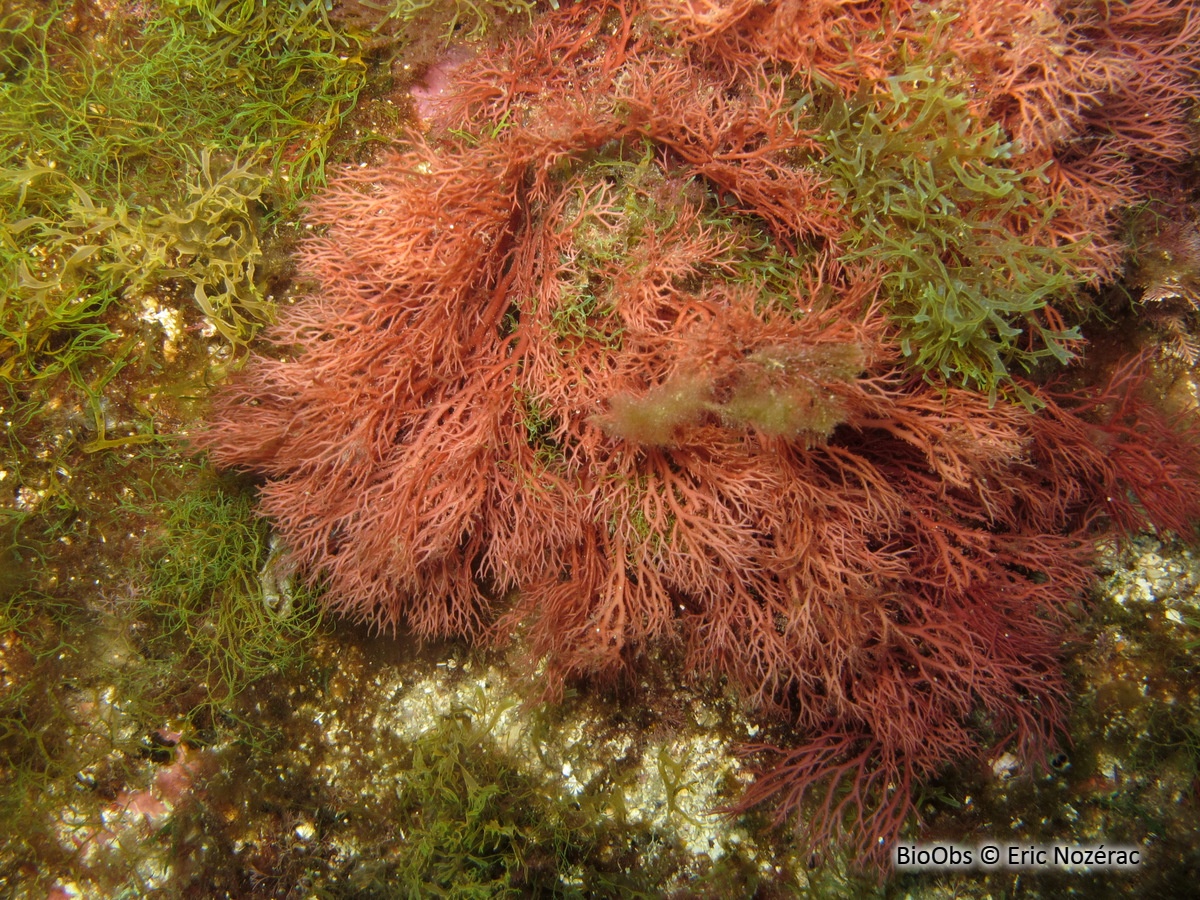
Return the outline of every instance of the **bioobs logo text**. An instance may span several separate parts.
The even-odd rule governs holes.
[[[969,868],[975,866],[978,860],[977,849],[973,847],[963,847],[952,844],[932,844],[930,845],[898,845],[894,848],[893,861],[897,869],[954,868]]]
[[[1094,869],[1134,869],[1142,864],[1142,851],[1139,847],[1094,845],[1010,845],[995,843],[982,843],[973,847],[950,844],[900,844],[893,849],[893,862],[896,868],[905,870],[982,868],[1087,870]]]

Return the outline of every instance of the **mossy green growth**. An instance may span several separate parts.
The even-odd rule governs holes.
[[[497,19],[518,17],[531,18],[536,5],[535,0],[393,0],[389,3],[369,0],[350,0],[341,13],[359,18],[375,32],[392,31],[418,39],[421,32],[437,33],[445,44],[457,39],[472,41],[484,38],[492,29]],[[557,0],[552,5],[557,6]]]
[[[36,590],[7,590],[0,584],[0,631],[5,637],[0,656],[4,677],[0,689],[0,846],[0,883],[11,889],[23,882],[20,863],[35,871],[50,864],[67,867],[70,854],[57,845],[54,825],[62,810],[74,774],[98,756],[93,737],[77,724],[69,693],[79,687],[79,649],[83,642],[81,622],[60,602]]]
[[[562,878],[578,854],[586,853],[594,839],[594,810],[583,811],[551,800],[555,788],[523,773],[496,744],[491,732],[501,709],[489,710],[480,691],[478,709],[457,711],[412,743],[410,762],[398,793],[397,824],[407,839],[395,848],[397,866],[388,879],[398,887],[390,896],[413,897],[439,896],[469,898],[584,895],[579,890],[570,891]]]
[[[867,365],[862,347],[852,343],[833,343],[799,348],[783,346],[765,348],[750,355],[737,372],[728,400],[718,405],[716,410],[725,422],[736,427],[751,427],[768,436],[802,440],[810,444],[825,441],[845,418],[844,408],[832,390],[837,383],[847,383],[860,376]]]
[[[88,452],[159,441],[154,419],[172,416],[145,399],[171,390],[160,377],[152,387],[131,384],[173,362],[150,338],[156,325],[143,312],[160,311],[172,314],[173,346],[193,369],[208,359],[229,359],[185,327],[196,317],[177,307],[180,288],[238,352],[271,317],[270,294],[290,277],[283,248],[299,202],[324,180],[324,167],[339,129],[367,82],[367,65],[359,54],[359,38],[328,21],[325,3],[266,4],[225,0],[161,0],[157,3],[92,4],[55,0],[15,0],[0,5],[0,410],[9,426],[5,466],[11,491],[47,492],[41,508],[49,506],[62,459],[85,437]],[[136,418],[136,434],[106,435],[106,422],[128,425]]]
[[[199,306],[230,341],[242,346],[270,315],[261,292],[260,235],[272,221],[292,213],[305,194],[322,183],[331,140],[367,82],[355,37],[333,30],[320,3],[273,5],[225,0],[166,0],[148,12],[122,7],[92,21],[70,2],[4,5],[5,40],[0,45],[0,335],[5,380],[12,385],[69,371],[117,337],[103,322],[124,291],[148,289],[173,278],[189,281]]]
[[[561,421],[543,400],[520,388],[514,388],[514,406],[518,410],[525,432],[525,440],[534,451],[538,463],[550,470],[558,470],[564,462],[562,449],[563,429]],[[529,479],[529,488],[549,489],[548,484],[536,479]]]
[[[165,661],[169,677],[207,685],[207,703],[224,704],[261,677],[293,668],[305,659],[305,644],[321,626],[322,614],[313,592],[298,579],[292,581],[279,553],[272,553],[267,524],[254,514],[252,496],[223,485],[204,469],[197,466],[195,486],[157,505],[163,533],[147,547],[144,582],[138,586],[141,609],[155,622],[150,654]]]
[[[681,428],[698,423],[707,411],[713,408],[711,382],[703,376],[684,373],[674,376],[641,396],[620,394],[612,398],[609,411],[597,420],[606,433],[634,444],[665,446],[673,443],[677,432]]]
[[[182,171],[198,148],[209,147],[232,156],[248,147],[263,153],[293,199],[323,182],[324,166],[335,131],[355,103],[367,77],[355,37],[332,30],[320,3],[263,5],[255,0],[162,0],[161,11],[144,21],[124,21],[119,11],[109,18],[106,32],[85,39],[74,34],[64,21],[71,13],[72,3],[53,2],[38,13],[13,14],[10,25],[22,38],[10,53],[7,77],[0,82],[0,152],[4,166],[28,156],[38,163],[57,165],[66,176],[94,191],[97,183],[116,188],[134,203],[153,197]]]
[[[984,126],[971,115],[965,94],[932,65],[915,65],[888,80],[887,92],[864,92],[847,102],[834,90],[803,98],[795,108],[806,124],[816,125],[827,155],[818,163],[848,211],[852,223],[844,238],[848,259],[877,261],[884,269],[884,282],[892,316],[902,327],[902,348],[917,367],[995,396],[1003,391],[1030,403],[1033,399],[1012,381],[1014,371],[1029,370],[1044,357],[1069,362],[1081,337],[1076,329],[1052,329],[1038,314],[1049,302],[1067,299],[1079,279],[1077,246],[1041,246],[1033,238],[1055,213],[1032,189],[1042,170],[1022,171],[1013,167],[1014,148],[997,125]]]
[[[716,416],[725,427],[738,430],[750,428],[766,436],[815,443],[825,440],[845,418],[844,409],[836,394],[836,385],[852,381],[862,373],[866,364],[863,349],[854,343],[831,343],[806,347],[770,346],[750,354],[731,371],[715,376],[697,372],[679,373],[641,395],[621,394],[612,399],[609,411],[596,419],[605,432],[634,444],[665,446],[674,443],[681,428],[698,424],[707,413]]]

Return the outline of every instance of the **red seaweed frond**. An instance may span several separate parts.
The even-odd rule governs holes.
[[[263,475],[262,508],[333,609],[381,629],[486,640],[519,638],[551,695],[573,677],[610,676],[654,659],[654,647],[674,645],[692,677],[724,678],[754,706],[789,721],[796,736],[738,807],[774,800],[781,816],[808,816],[812,844],[842,838],[876,863],[911,813],[914,786],[960,758],[980,758],[1005,741],[1036,757],[1066,717],[1058,650],[1105,529],[1155,525],[1185,532],[1200,514],[1200,461],[1194,424],[1166,422],[1140,395],[1136,361],[1095,395],[1057,395],[1025,384],[1039,411],[913,377],[886,311],[884,261],[837,259],[847,212],[812,164],[822,147],[792,113],[797,79],[877,92],[929,38],[925,7],[871,2],[695,2],[576,4],[541,18],[527,35],[460,65],[458,87],[436,127],[376,166],[343,172],[312,205],[300,266],[314,287],[271,331],[275,355],[257,357],[218,394],[207,429],[195,439],[220,463]],[[1184,4],[1135,1],[1102,16],[1089,5],[1013,1],[967,5],[938,32],[962,70],[991,68],[971,100],[1028,144],[1055,214],[1041,239],[1052,245],[1107,227],[1116,207],[1137,195],[1125,176],[1151,168],[1132,148],[1155,126],[1153,153],[1170,163],[1180,157],[1179,113],[1193,51],[1169,29],[1196,30],[1196,16]],[[1130,78],[1148,91],[1141,110],[1176,124],[1136,127]],[[1116,265],[1111,240],[1095,247],[1096,271]],[[1119,112],[1112,134],[1100,134],[1103,110]],[[1083,55],[1058,58],[1064,41]],[[1059,141],[1086,135],[1068,154]]]

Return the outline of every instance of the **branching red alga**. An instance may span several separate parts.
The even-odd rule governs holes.
[[[574,5],[539,21],[528,36],[464,63],[443,120],[429,137],[413,136],[383,164],[344,173],[312,205],[301,267],[314,287],[271,331],[277,353],[256,358],[221,391],[200,443],[220,463],[263,475],[261,507],[331,608],[383,630],[521,642],[553,695],[572,677],[609,675],[656,659],[655,647],[676,646],[688,677],[727,679],[753,707],[791,723],[795,739],[743,799],[742,808],[773,798],[782,817],[807,816],[810,841],[846,840],[863,861],[879,861],[912,810],[913,787],[952,763],[1009,743],[1035,762],[1063,723],[1067,701],[1058,658],[1065,628],[1090,582],[1095,543],[1111,529],[1155,524],[1188,533],[1200,509],[1200,459],[1194,441],[1140,400],[1136,364],[1094,394],[1060,396],[1026,383],[1026,405],[988,397],[909,371],[884,293],[882,264],[842,253],[843,202],[823,182],[812,125],[797,116],[789,59],[754,63],[731,24],[762,14],[757,4],[681,5]],[[897,20],[863,38],[862,91],[898,64],[893,36],[921,33],[901,4]],[[1014,127],[1048,135],[1087,119],[1091,107],[1080,100],[1055,122],[1039,110],[1060,95],[1046,92],[1013,112]],[[805,4],[787,4],[830,29],[811,53],[828,69],[848,36]],[[1010,66],[997,93],[1020,97],[1020,73]],[[772,48],[804,46],[799,37],[778,31]],[[837,4],[872,22],[872,3]]]

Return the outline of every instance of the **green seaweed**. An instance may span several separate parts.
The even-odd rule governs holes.
[[[32,275],[24,259],[18,263],[19,283],[30,299],[42,308],[73,291],[82,272],[99,280],[97,288],[110,298],[122,292],[140,294],[171,278],[191,281],[196,304],[231,345],[244,347],[273,312],[264,297],[258,272],[262,257],[258,224],[267,176],[252,161],[235,160],[217,170],[210,150],[201,151],[182,197],[161,209],[151,205],[135,212],[121,199],[110,206],[101,205],[79,184],[67,182],[74,196],[67,206],[65,217],[58,221],[44,216],[26,216],[5,229],[10,240],[27,232],[49,258],[64,262],[45,274]],[[61,177],[54,170],[36,167],[8,174],[11,180]],[[66,324],[65,316],[48,316],[46,323]],[[77,350],[89,350],[76,340]]]
[[[374,32],[392,31],[418,39],[422,33],[439,34],[443,43],[458,40],[476,41],[486,37],[493,29],[497,20],[521,17],[527,20],[531,18],[536,4],[533,0],[389,0],[352,0],[346,13],[357,16]]]
[[[578,889],[572,890],[562,876],[593,848],[599,823],[593,809],[581,810],[555,800],[556,792],[549,784],[524,773],[496,744],[491,732],[504,709],[490,705],[480,689],[473,706],[457,709],[415,740],[398,795],[395,824],[406,837],[395,849],[395,865],[387,880],[394,886],[387,895],[402,897],[446,896],[461,897],[583,896]]]
[[[706,414],[715,414],[728,429],[752,428],[765,435],[810,443],[824,441],[845,418],[845,409],[828,388],[833,384],[850,382],[864,370],[865,358],[861,347],[851,343],[839,343],[809,348],[767,347],[748,355],[732,373],[726,373],[722,379],[727,399],[717,400],[713,377],[697,373],[678,373],[640,396],[620,393],[611,400],[609,412],[595,419],[607,433],[637,444],[664,446],[672,444],[679,429],[697,423]]]
[[[30,382],[47,381],[66,371],[80,390],[86,388],[79,368],[119,336],[107,321],[125,294],[152,290],[171,280],[189,281],[197,304],[228,341],[241,348],[270,316],[270,303],[264,298],[261,235],[322,181],[331,143],[367,82],[355,37],[333,30],[319,2],[268,9],[256,2],[232,3],[227,0],[166,0],[140,21],[122,7],[102,21],[78,22],[79,10],[67,2],[18,7],[5,15],[6,39],[0,47],[0,224],[0,350],[4,379],[12,396],[29,395]]]
[[[1081,336],[1076,328],[1051,328],[1038,314],[1048,303],[1068,299],[1079,278],[1077,246],[1040,246],[1032,239],[1056,212],[1031,189],[1044,173],[1013,168],[1014,149],[997,124],[984,126],[971,116],[966,97],[932,65],[915,65],[888,80],[888,92],[864,92],[847,102],[834,90],[800,99],[795,109],[805,120],[819,123],[819,139],[827,154],[819,164],[849,213],[851,224],[844,238],[848,260],[875,260],[884,268],[884,283],[892,314],[902,328],[902,349],[918,368],[997,396],[1002,390],[1030,403],[1031,397],[1011,380],[1015,371],[1028,371],[1046,357],[1065,363],[1074,357]]]
[[[151,407],[149,397],[173,391],[138,319],[146,295],[163,304],[182,285],[230,344],[241,348],[270,317],[268,255],[299,201],[322,182],[330,149],[367,80],[356,37],[334,31],[320,3],[275,7],[217,2],[100,5],[17,2],[0,7],[0,407],[6,439],[0,445],[0,478],[13,503],[1,508],[0,667],[7,674],[0,688],[0,884],[45,896],[44,872],[67,878],[81,874],[64,842],[64,810],[82,834],[103,829],[102,809],[142,757],[144,735],[168,721],[219,724],[242,716],[234,701],[246,688],[305,659],[306,640],[321,621],[310,594],[296,589],[286,618],[265,606],[259,571],[268,557],[265,532],[244,498],[212,484],[192,465],[179,475],[200,485],[137,503],[129,499],[172,453],[160,448],[155,419],[177,413]],[[86,878],[124,891],[139,883],[135,868],[104,850]],[[126,532],[158,516],[163,528],[144,558],[129,553]]]
[[[472,704],[459,706],[412,742],[392,816],[393,825],[404,838],[389,848],[392,861],[380,878],[388,887],[371,894],[392,897],[520,897],[653,896],[645,889],[655,878],[621,869],[634,841],[647,839],[622,820],[620,790],[598,786],[599,777],[577,794],[565,793],[558,779],[532,772],[500,747],[493,733],[507,706],[494,704],[480,687]]]
[[[83,41],[62,24],[70,5],[56,2],[45,15],[23,17],[22,64],[12,79],[0,85],[7,103],[0,120],[0,144],[8,163],[26,157],[57,165],[77,183],[113,185],[152,196],[186,167],[194,148],[211,147],[232,155],[245,147],[260,148],[294,199],[321,183],[331,141],[365,85],[365,69],[353,37],[331,31],[320,5],[266,7],[257,2],[232,3],[227,0],[164,0],[162,12],[142,25],[136,39],[111,31],[104,40]]]
[[[175,497],[151,504],[148,510],[162,522],[162,535],[147,548],[144,580],[139,586],[139,607],[155,623],[149,654],[166,662],[166,676],[187,683],[206,684],[204,704],[224,706],[261,677],[293,669],[305,659],[305,645],[322,625],[323,616],[313,590],[300,582],[288,583],[287,603],[270,602],[284,579],[270,578],[264,573],[273,573],[268,526],[254,515],[251,495],[224,487],[202,468],[192,464],[194,486]]]

